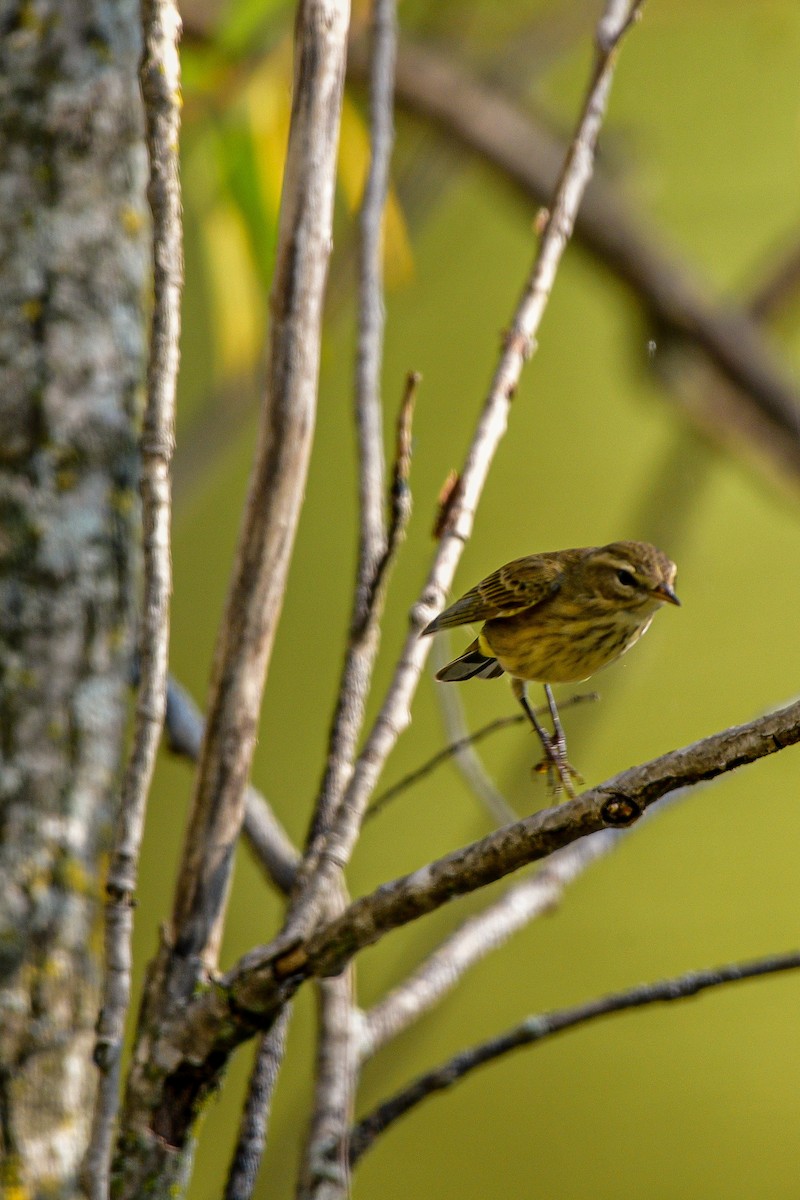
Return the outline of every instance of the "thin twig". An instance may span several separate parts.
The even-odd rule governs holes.
[[[748,304],[748,310],[754,319],[760,321],[775,319],[782,311],[796,300],[800,281],[800,243],[795,233],[794,242],[789,251],[783,253],[778,263],[753,291]]]
[[[395,448],[389,497],[389,508],[390,512],[386,548],[376,570],[373,582],[373,605],[385,586],[385,579],[400,545],[404,539],[411,515],[412,499],[409,483],[412,455],[412,426],[416,394],[422,379],[420,372],[410,371],[407,375],[395,427]]]
[[[379,624],[383,593],[375,584],[387,544],[384,504],[384,456],[380,378],[382,365],[385,316],[383,294],[383,216],[389,184],[389,171],[393,143],[394,63],[397,39],[395,0],[373,0],[370,45],[370,159],[359,221],[358,332],[355,380],[355,412],[358,446],[359,508],[359,550],[349,638],[330,735],[325,772],[315,806],[307,841],[308,855],[313,855],[317,840],[327,831],[350,775],[379,641]]]
[[[469,789],[488,812],[495,825],[502,825],[517,820],[518,813],[496,786],[475,747],[479,737],[471,741],[468,731],[461,688],[436,687],[437,699],[448,743],[456,748],[454,756],[457,768]],[[434,639],[431,649],[430,666],[434,676],[452,657],[450,636],[445,633]]]
[[[268,802],[260,792],[252,786],[248,786],[245,797],[245,810],[242,830],[247,843],[269,882],[287,895],[293,886],[300,856]],[[204,722],[199,709],[189,694],[171,675],[168,680],[165,731],[168,749],[194,763],[198,759],[204,731]]]
[[[394,69],[397,35],[396,0],[372,0],[370,30],[370,158],[359,222],[358,328],[354,394],[358,450],[359,506],[359,548],[349,636],[330,736],[324,778],[313,810],[304,862],[299,874],[298,894],[302,895],[303,874],[313,870],[321,839],[326,835],[351,775],[378,648],[388,574],[410,514],[409,476],[411,448],[411,420],[416,380],[408,382],[398,421],[397,449],[390,502],[392,527],[387,532],[384,487],[385,468],[381,389],[385,317],[383,286],[383,220],[388,190],[393,139]],[[317,989],[320,1013],[312,1113],[301,1165],[298,1200],[339,1200],[349,1195],[349,1171],[346,1138],[351,1119],[358,1058],[354,1021],[354,964],[350,964],[340,980],[320,982]],[[340,913],[346,902],[343,885],[331,879],[324,901],[329,917]],[[327,1153],[332,1144],[334,1160]]]
[[[348,0],[303,0],[297,12],[294,94],[284,175],[272,292],[269,348],[258,446],[228,599],[216,646],[207,718],[183,855],[179,867],[172,919],[148,978],[126,1096],[125,1123],[117,1161],[117,1195],[129,1200],[149,1189],[166,1195],[182,1179],[197,1111],[197,1080],[165,1098],[165,1082],[171,1066],[159,1052],[159,1038],[169,1042],[172,1019],[179,1025],[194,993],[216,963],[236,844],[241,828],[264,682],[282,604],[289,562],[304,492],[316,413],[323,298],[332,238],[332,216],[349,10]]]
[[[277,954],[305,939],[318,919],[330,876],[348,862],[357,840],[363,813],[386,758],[410,719],[410,707],[429,648],[427,640],[419,637],[420,632],[440,608],[473,525],[475,511],[494,453],[505,431],[510,408],[523,365],[535,350],[535,339],[582,196],[591,174],[594,154],[616,60],[615,49],[638,3],[610,0],[600,23],[603,32],[577,129],[560,173],[551,211],[532,270],[512,322],[457,487],[426,584],[411,613],[410,630],[386,697],[357,762],[315,871],[276,945]],[[618,31],[616,38],[608,39],[609,21]]]
[[[174,449],[175,398],[180,356],[181,297],[183,278],[181,203],[178,152],[180,121],[180,18],[174,0],[144,0],[142,8],[143,54],[140,72],[149,163],[148,197],[152,218],[153,260],[153,304],[147,380],[147,399],[140,442],[141,456],[140,481],[143,531],[143,592],[138,645],[139,676],[131,751],[122,785],[119,812],[106,883],[105,926],[105,978],[95,1046],[95,1061],[100,1070],[91,1137],[83,1168],[85,1186],[93,1200],[105,1200],[109,1193],[110,1162],[119,1101],[120,1058],[131,994],[133,908],[146,809],[165,712],[169,638],[169,608],[172,585],[170,538],[171,510],[170,468]]]
[[[425,762],[375,798],[369,806],[365,814],[365,820],[375,816],[392,800],[424,778],[438,767],[454,757],[458,758],[464,750],[475,745],[493,733],[508,727],[530,722],[524,714],[514,714],[509,716],[494,719],[471,733],[459,736]],[[599,698],[596,692],[576,694],[559,703],[559,711]],[[500,819],[515,820],[518,816],[503,797],[505,808],[496,814]],[[549,709],[545,704],[534,710],[537,716],[549,716]]]
[[[291,1004],[286,1004],[270,1030],[259,1039],[254,1066],[250,1078],[236,1145],[230,1166],[224,1194],[225,1200],[251,1200],[266,1144],[268,1125],[274,1091],[285,1052],[287,1031],[291,1013]]]
[[[708,989],[800,968],[800,951],[793,951],[747,962],[694,971],[665,981],[644,984],[572,1007],[532,1016],[509,1031],[460,1053],[437,1068],[426,1073],[372,1111],[352,1129],[350,1144],[351,1164],[355,1164],[373,1144],[376,1138],[398,1119],[428,1097],[453,1085],[477,1068],[523,1046],[530,1046],[564,1031],[608,1015],[657,1003],[679,1001],[693,997]]]

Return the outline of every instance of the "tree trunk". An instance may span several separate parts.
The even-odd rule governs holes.
[[[92,1052],[98,993],[98,921],[101,910],[101,857],[114,809],[122,738],[135,592],[135,546],[138,542],[136,427],[142,389],[144,342],[143,302],[147,271],[144,158],[138,85],[139,27],[136,0],[43,0],[35,5],[4,1],[0,26],[0,591],[0,1157],[0,1187],[25,1186],[27,1195],[68,1196],[77,1192],[77,1172],[86,1141],[95,1077]]]

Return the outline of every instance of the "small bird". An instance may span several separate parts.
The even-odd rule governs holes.
[[[582,681],[622,655],[644,634],[662,603],[681,605],[674,589],[676,566],[663,552],[646,542],[620,541],[601,547],[578,548],[533,555],[511,561],[479,583],[427,625],[422,637],[442,629],[484,621],[479,635],[462,654],[437,672],[436,679],[447,682],[474,678],[495,678],[506,672],[511,676],[512,689],[541,740],[545,757],[537,769],[545,771],[556,796],[562,788],[574,798],[573,781],[581,778],[567,761],[566,742],[550,684]],[[553,725],[552,736],[545,730],[528,702],[526,682],[543,682]]]

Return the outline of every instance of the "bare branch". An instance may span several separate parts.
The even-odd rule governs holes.
[[[466,1050],[424,1075],[380,1105],[357,1124],[352,1131],[350,1144],[351,1164],[355,1164],[372,1145],[377,1137],[399,1118],[429,1096],[448,1088],[476,1069],[520,1047],[538,1043],[556,1034],[602,1017],[651,1004],[689,999],[708,989],[800,968],[800,950],[738,964],[731,964],[695,971],[664,981],[641,985],[569,1008],[532,1016],[504,1034]]]
[[[374,893],[352,903],[337,921],[315,933],[303,951],[297,951],[289,961],[292,970],[317,975],[335,974],[356,953],[388,932],[459,896],[480,888],[589,834],[607,828],[629,827],[657,800],[675,790],[702,782],[800,742],[800,700],[741,726],[731,728],[627,770],[569,802],[535,814],[426,865],[418,871],[383,885]],[[262,966],[271,960],[269,946],[262,953]],[[274,967],[280,973],[280,961]]]
[[[243,833],[257,861],[264,871],[269,882],[286,894],[291,890],[300,856],[267,800],[253,786],[248,786],[245,796]],[[168,680],[165,725],[168,747],[174,753],[194,762],[198,760],[204,729],[204,722],[199,710],[190,695],[171,675]]]
[[[298,892],[302,896],[302,874],[313,869],[319,842],[328,830],[350,776],[377,653],[389,566],[404,535],[410,508],[408,482],[411,449],[410,426],[416,380],[409,381],[398,424],[397,453],[393,483],[391,530],[387,532],[384,508],[384,459],[381,384],[385,316],[383,294],[383,223],[393,142],[394,68],[397,34],[395,0],[374,0],[371,7],[370,130],[370,160],[359,221],[358,339],[355,378],[355,414],[358,444],[359,494],[359,550],[349,638],[329,741],[326,768],[312,818]],[[314,1099],[297,1192],[299,1200],[332,1200],[349,1195],[349,1172],[346,1136],[351,1120],[358,1057],[354,1020],[354,967],[350,965],[340,980],[320,982],[317,990],[320,1009]],[[346,902],[343,885],[331,879],[324,901],[329,918],[341,912]]]
[[[348,862],[356,842],[364,810],[388,754],[410,719],[410,706],[428,650],[428,643],[418,635],[443,602],[473,523],[475,510],[496,448],[505,431],[509,410],[524,363],[535,349],[535,339],[582,196],[591,174],[595,147],[614,70],[616,38],[606,46],[604,33],[574,138],[570,146],[559,177],[552,208],[536,259],[510,328],[449,511],[428,579],[410,617],[410,631],[381,710],[359,758],[321,855],[320,862],[277,944],[279,952],[304,940],[318,919],[329,878]],[[637,7],[611,0],[601,21],[604,32],[613,20],[621,38],[630,13]]]
[[[236,842],[240,831],[264,681],[282,603],[288,566],[304,490],[315,418],[324,287],[331,244],[333,197],[349,11],[347,0],[302,0],[297,13],[294,95],[282,196],[271,306],[270,342],[259,441],[229,595],[216,646],[207,722],[174,904],[172,926],[150,971],[126,1098],[125,1126],[117,1163],[120,1200],[154,1190],[165,1194],[180,1178],[204,1087],[196,1072],[180,1089],[163,1092],[168,1060],[158,1053],[159,1038],[169,1041],[171,1022],[182,1023],[187,1003],[216,961]]]
[[[345,0],[308,0],[300,9],[292,120],[283,187],[275,272],[271,297],[271,337],[259,443],[229,595],[216,646],[207,720],[185,849],[177,883],[173,920],[181,955],[201,957],[209,967],[215,963],[234,846],[240,829],[265,676],[281,608],[292,545],[303,496],[315,419],[323,297],[331,240],[331,223],[342,84],[341,51],[349,14]]]
[[[660,244],[641,229],[608,183],[596,175],[588,187],[575,223],[575,237],[632,290],[646,306],[664,341],[669,335],[697,346],[741,393],[737,407],[729,406],[745,429],[744,418],[737,411],[742,405],[752,410],[745,437],[758,437],[770,459],[777,457],[779,469],[800,477],[800,407],[797,390],[786,367],[778,361],[753,321],[739,310],[714,304],[688,270],[675,265],[674,255],[667,259]],[[478,82],[452,60],[404,39],[398,50],[396,82],[397,101],[440,126],[450,138],[454,137],[496,167],[535,204],[547,203],[564,154],[564,146],[530,116],[491,87]],[[362,78],[365,72],[364,45],[356,39],[350,46],[348,65],[351,74]],[[702,428],[720,428],[713,416],[715,406]],[[795,279],[795,269],[790,266],[786,276]]]
[[[173,455],[175,400],[180,353],[180,323],[183,274],[181,203],[178,155],[180,120],[180,18],[174,0],[145,0],[142,7],[143,55],[140,72],[150,169],[148,195],[152,219],[153,253],[153,302],[146,406],[140,443],[144,573],[138,649],[139,673],[132,746],[122,786],[119,812],[106,883],[104,988],[95,1044],[95,1061],[100,1070],[91,1137],[84,1164],[84,1181],[93,1200],[105,1200],[109,1190],[110,1159],[119,1101],[120,1057],[131,993],[133,910],[145,814],[165,712],[169,638],[169,607],[172,584],[170,538],[171,510],[170,468]]]
[[[358,440],[360,540],[350,633],[329,741],[326,769],[316,804],[307,843],[312,862],[316,842],[327,830],[352,772],[352,765],[379,642],[379,621],[383,600],[382,591],[375,586],[387,542],[384,509],[384,456],[380,380],[382,363],[385,317],[383,295],[383,215],[389,183],[389,172],[393,139],[394,63],[397,39],[395,0],[375,0],[372,6],[370,58],[370,160],[359,222],[359,276],[357,357],[355,379],[355,415]]]
[[[358,1064],[358,1015],[354,1000],[354,968],[352,963],[339,978],[318,981],[319,1023],[315,1077],[315,1092],[297,1196],[299,1200],[338,1200],[349,1195],[349,1132],[352,1119]]]
[[[268,1028],[280,1009],[308,977],[340,973],[357,953],[389,932],[450,901],[505,876],[599,830],[628,827],[661,797],[720,775],[800,742],[800,700],[743,726],[731,728],[622,773],[564,805],[539,812],[387,884],[352,904],[332,923],[320,929],[308,944],[276,961],[273,944],[253,950],[186,1007],[179,1022],[164,1035],[160,1049],[172,1067],[162,1086],[167,1096],[178,1086],[189,1101],[212,1086],[229,1052],[258,1029]]]
[[[224,1193],[225,1200],[251,1200],[266,1143],[267,1129],[275,1086],[285,1053],[286,1038],[292,1007],[287,1004],[282,1010],[270,1031],[259,1039],[256,1060],[252,1070],[238,1137]]]
[[[527,722],[528,718],[522,713],[494,719],[471,733],[461,733],[447,745],[416,769],[401,779],[374,799],[365,812],[365,820],[378,815],[389,802],[424,778],[438,767],[454,757],[459,760],[464,750],[472,747],[491,734],[505,728]],[[559,711],[563,711],[580,703],[597,699],[597,692],[576,694],[559,703]],[[497,794],[504,807],[495,811],[486,803],[495,816],[506,822],[516,820],[517,814],[503,797]],[[537,716],[547,717],[549,709],[545,704],[534,710]],[[455,722],[450,719],[451,715],[448,710],[448,733],[452,736]],[[454,694],[456,689],[450,689],[447,694]],[[468,776],[468,783],[473,784],[473,778]]]

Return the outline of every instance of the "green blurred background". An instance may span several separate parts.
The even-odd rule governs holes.
[[[777,705],[800,691],[800,489],[781,486],[696,434],[651,366],[649,329],[635,300],[596,260],[569,248],[457,576],[456,593],[518,554],[631,537],[654,539],[677,560],[682,609],[663,612],[637,650],[595,681],[602,702],[565,714],[571,752],[589,782]],[[355,1197],[794,1197],[800,1193],[800,978],[791,975],[717,991],[691,1003],[617,1017],[509,1057],[421,1107],[386,1135],[354,1175]],[[195,0],[184,7],[186,276],[174,543],[173,670],[202,704],[253,450],[259,373],[289,99],[292,9],[287,3]],[[571,888],[557,912],[535,923],[470,973],[449,999],[367,1066],[358,1111],[457,1049],[502,1030],[531,1012],[567,1005],[644,980],[796,946],[800,757],[792,749],[702,790],[647,823]],[[601,145],[601,165],[655,241],[690,267],[712,295],[743,300],[795,244],[800,224],[800,9],[794,0],[651,0],[623,50]],[[406,614],[428,569],[436,497],[450,468],[459,468],[510,316],[535,252],[534,211],[500,176],[401,109],[392,208],[387,228],[388,321],[384,379],[387,444],[407,369],[423,372],[415,419],[412,524],[395,570],[370,711],[374,712],[406,630]],[[352,424],[354,207],[364,166],[364,94],[348,89],[315,451],[279,635],[270,669],[253,776],[294,838],[302,839],[323,765],[328,724],[342,658],[354,564],[355,469]],[[559,133],[570,131],[586,75],[596,2],[407,1],[400,5],[401,26],[512,94]],[[354,895],[485,833],[492,821],[451,766],[444,766],[367,826],[347,878]],[[136,935],[139,979],[167,911],[191,783],[189,768],[163,755],[149,817]],[[291,1196],[308,1101],[314,1026],[313,992],[305,988],[297,1003],[258,1196]],[[483,892],[393,935],[358,959],[359,999],[369,1005],[488,896]],[[192,1197],[220,1195],[253,1048],[244,1047],[203,1121]],[[274,932],[281,908],[242,849],[230,911],[223,964]],[[489,771],[521,815],[545,803],[542,781],[531,781],[532,738],[516,726],[481,747]],[[444,738],[434,684],[427,678],[383,781],[391,784],[441,747]],[[514,710],[502,680],[461,689],[471,727]],[[797,372],[799,305],[789,305],[769,335]]]

